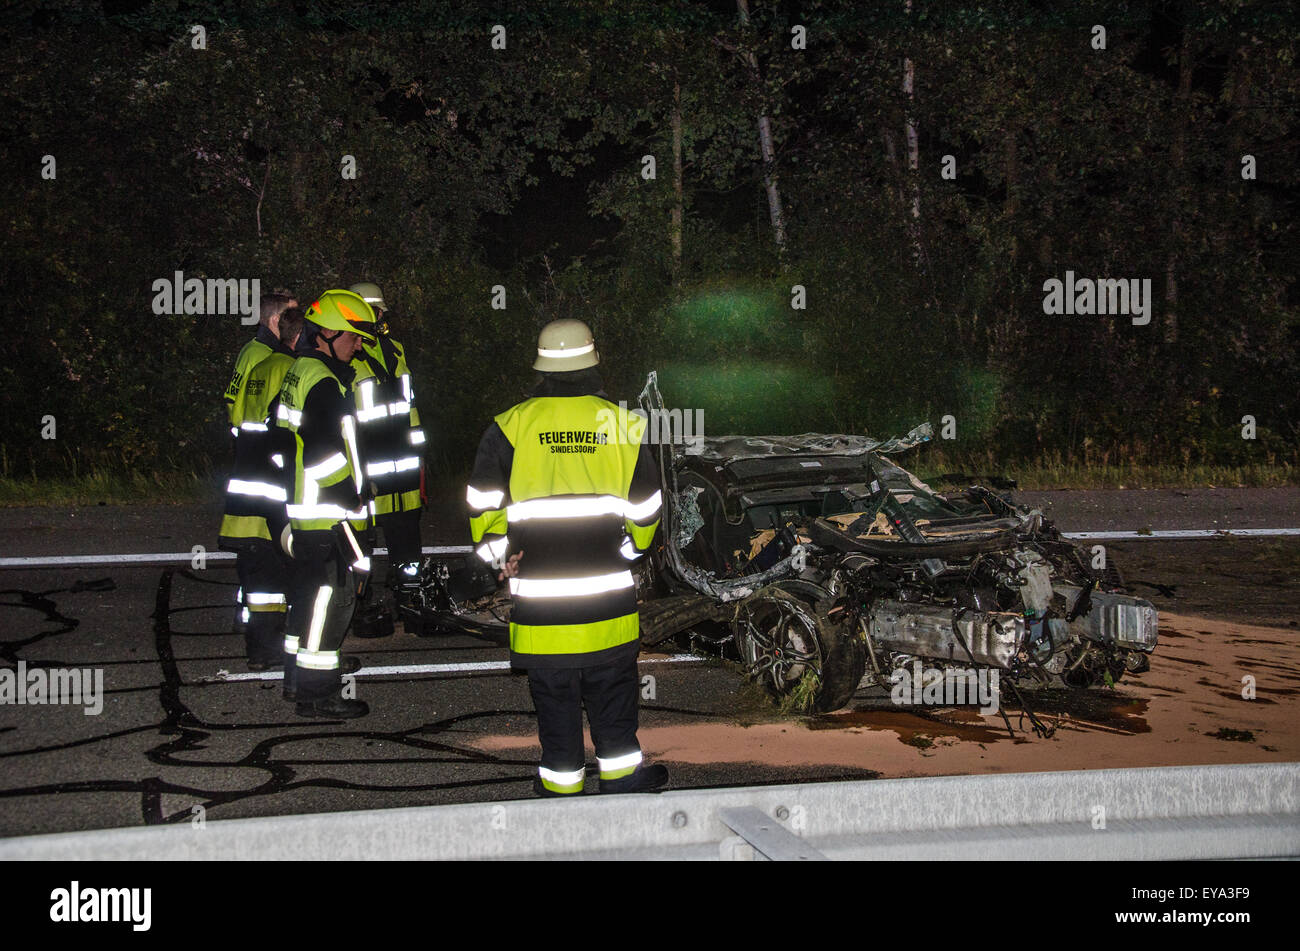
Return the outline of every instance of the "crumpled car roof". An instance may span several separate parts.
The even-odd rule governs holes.
[[[930,423],[926,422],[915,427],[904,436],[879,441],[866,435],[808,433],[789,436],[756,436],[734,435],[703,438],[699,453],[694,453],[701,461],[724,465],[738,460],[777,457],[832,455],[856,456],[870,452],[891,453],[904,451],[931,439],[933,431]]]

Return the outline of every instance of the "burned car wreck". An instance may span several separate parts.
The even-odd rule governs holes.
[[[637,567],[643,645],[709,650],[738,661],[773,697],[802,712],[831,711],[846,705],[863,680],[888,686],[892,672],[920,661],[934,668],[997,669],[1005,685],[1088,687],[1144,670],[1157,643],[1157,612],[1150,602],[1130,596],[1114,567],[1099,571],[1036,510],[1026,510],[979,484],[939,494],[889,459],[930,439],[929,423],[886,443],[854,434],[670,439],[671,422],[682,415],[667,411],[652,371],[638,402],[653,422],[665,505],[661,531],[652,552]],[[509,596],[468,583],[456,566],[440,562],[427,572],[425,625],[505,641]]]

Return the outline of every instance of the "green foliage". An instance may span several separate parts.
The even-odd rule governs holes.
[[[808,670],[790,690],[781,697],[777,705],[780,713],[787,716],[808,715],[814,712],[815,705],[821,686],[821,676],[813,670]]]
[[[747,28],[722,4],[544,0],[513,11],[486,2],[360,5],[328,0],[289,5],[28,2],[8,14],[0,144],[6,249],[0,276],[20,329],[0,366],[0,450],[22,477],[223,467],[227,438],[219,396],[247,330],[235,318],[152,315],[152,281],[167,276],[257,278],[309,298],[328,287],[375,279],[395,306],[394,333],[409,349],[438,473],[463,473],[486,422],[528,388],[535,331],[554,316],[577,316],[593,324],[612,396],[633,399],[649,369],[660,368],[671,404],[704,409],[707,430],[902,432],[923,418],[957,417],[955,454],[989,452],[1053,471],[1053,464],[1243,471],[1300,464],[1300,327],[1296,278],[1300,79],[1295,22],[1266,0],[1070,4],[894,3],[812,0],[797,7],[754,0]],[[1053,317],[1042,314],[1043,282],[1065,273],[1152,280],[1153,323],[1138,328],[1123,317]],[[757,116],[771,116],[789,245],[775,249],[757,143]],[[672,259],[674,109],[682,119],[682,259]],[[919,129],[920,172],[907,169],[907,117]],[[901,91],[903,59],[915,64],[915,98]],[[1108,24],[1107,50],[1089,45],[1094,22]],[[794,24],[808,27],[808,49],[789,48]],[[490,28],[507,26],[507,49],[490,50]],[[58,439],[39,439],[44,414],[58,419]],[[807,288],[807,310],[790,309],[792,285]],[[192,24],[207,27],[207,50],[191,47]],[[1241,179],[1242,155],[1256,157],[1258,179]],[[57,180],[39,176],[45,154],[57,157]],[[954,155],[957,179],[939,177],[940,158]],[[1240,419],[1256,417],[1257,439],[1241,439]],[[496,284],[507,287],[506,309],[489,306]],[[640,175],[645,154],[656,156],[655,180]],[[343,155],[356,157],[357,177],[340,175]]]

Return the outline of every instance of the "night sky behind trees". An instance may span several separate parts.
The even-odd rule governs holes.
[[[669,404],[703,408],[707,433],[841,431],[888,435],[953,414],[961,450],[990,447],[1009,463],[1055,452],[1068,458],[1159,463],[1295,462],[1300,435],[1298,38],[1294,4],[1266,2],[925,2],[750,2],[746,27],[733,0],[654,4],[584,0],[525,4],[397,2],[368,9],[341,3],[19,3],[5,14],[0,119],[6,240],[0,278],[11,313],[0,407],[4,476],[95,468],[220,470],[229,447],[220,395],[248,330],[233,316],[154,316],[152,282],[168,277],[256,278],[310,300],[325,289],[373,279],[395,307],[394,334],[407,345],[432,439],[430,463],[449,474],[467,469],[481,429],[529,386],[537,329],[553,317],[576,316],[593,325],[611,394],[633,401],[647,370],[658,367]],[[1152,318],[1043,314],[1044,280],[1077,276],[1152,280]],[[776,243],[757,129],[760,115],[770,119],[786,246]],[[909,169],[908,118],[916,129],[918,167]],[[39,438],[44,415],[58,419],[58,439]],[[493,24],[506,26],[506,50],[491,49]],[[1258,439],[1240,438],[1245,414],[1257,419]],[[806,288],[807,309],[790,308],[794,284]],[[355,156],[356,179],[339,174],[343,155]],[[806,49],[790,48],[795,25],[806,27]],[[193,49],[193,24],[206,28],[206,49]],[[506,309],[491,309],[496,284],[506,287]],[[1105,50],[1094,49],[1093,24],[1106,27]],[[55,156],[56,178],[42,178],[43,156]],[[914,96],[904,93],[905,60],[913,66]],[[643,155],[655,156],[655,179],[642,177]],[[680,139],[680,189],[674,171],[674,128]],[[955,158],[955,179],[941,177],[944,155]],[[1243,179],[1243,155],[1254,156],[1255,179]]]

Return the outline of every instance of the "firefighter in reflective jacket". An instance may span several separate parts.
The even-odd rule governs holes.
[[[511,665],[526,669],[537,715],[542,755],[534,791],[545,797],[582,793],[585,769],[582,711],[586,708],[599,767],[601,793],[649,791],[668,781],[663,765],[645,766],[637,738],[639,622],[631,563],[649,548],[658,525],[661,502],[657,470],[644,438],[644,417],[623,411],[604,397],[594,342],[585,323],[559,319],[542,329],[535,367],[542,375],[531,397],[496,417],[481,439],[467,495],[477,556],[501,569],[498,580],[508,578],[513,604],[510,632]]]
[[[297,307],[297,301],[287,294],[276,293],[262,296],[260,300],[260,323],[254,339],[247,342],[241,349],[237,357],[232,379],[224,394],[230,423],[237,436],[239,426],[245,417],[243,402],[248,374],[254,367],[282,345],[279,324],[281,315],[288,307]]]
[[[292,483],[287,510],[291,531],[284,546],[294,555],[285,641],[285,697],[297,701],[297,713],[309,717],[353,718],[369,713],[366,703],[342,695],[340,647],[353,615],[358,574],[370,570],[349,520],[367,518],[363,499],[364,479],[357,444],[350,361],[363,339],[372,339],[373,313],[363,299],[349,291],[330,290],[308,308],[294,364],[284,378],[276,413],[276,425],[293,435]]]
[[[247,597],[250,583],[262,594],[268,594],[277,582],[274,578],[267,579],[268,568],[274,557],[273,549],[260,543],[269,542],[264,521],[232,522],[224,518],[220,533],[220,546],[236,553],[237,574],[240,584],[238,596],[239,610],[234,631],[249,637],[248,629],[254,613],[283,613],[283,605],[257,598],[250,602]],[[279,292],[262,296],[259,303],[260,321],[255,337],[242,347],[237,357],[231,380],[223,394],[237,457],[241,425],[247,422],[261,422],[246,417],[244,403],[248,378],[254,367],[280,346],[279,323],[284,310],[297,304],[291,295]],[[267,669],[260,661],[255,662],[256,669]]]
[[[290,306],[277,316],[275,348],[255,366],[239,374],[240,385],[235,405],[239,407],[238,425],[233,469],[226,489],[225,510],[220,532],[220,547],[237,552],[236,566],[246,613],[245,638],[248,667],[258,671],[279,667],[283,662],[282,641],[289,565],[278,543],[287,520],[285,509],[287,494],[283,471],[285,453],[271,445],[276,432],[267,423],[284,376],[296,358],[293,353],[302,325],[302,310]],[[278,468],[272,457],[278,457]]]
[[[350,287],[375,310],[376,339],[365,342],[353,359],[359,442],[373,496],[369,504],[375,525],[383,530],[390,568],[388,581],[399,613],[409,632],[422,633],[418,599],[421,552],[420,518],[422,514],[421,465],[425,442],[404,349],[390,334],[385,314],[389,309],[378,286],[367,281]],[[371,623],[370,630],[388,632],[382,624]]]

